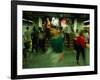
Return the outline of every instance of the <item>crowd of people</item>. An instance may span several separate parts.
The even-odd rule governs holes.
[[[26,30],[23,37],[24,41],[22,42],[24,43],[23,52],[24,57],[27,57],[27,53],[29,53],[30,52],[30,48],[31,49],[31,53],[37,53],[41,52],[42,53],[46,53],[46,50],[47,52],[49,46],[53,49],[51,50],[57,55],[58,59],[56,63],[64,59],[64,47],[65,41],[66,39],[69,43],[70,41],[71,40],[67,37],[71,37],[69,35],[64,33],[64,31],[62,27],[59,27],[52,25],[51,24],[50,28],[46,28],[45,31],[43,28],[39,27],[38,29],[35,27],[34,26],[30,32],[30,28],[29,30],[30,27],[26,27]],[[86,31],[79,31],[81,32],[76,31],[75,36],[73,39],[73,46],[76,52],[76,63],[79,64],[80,64],[79,59],[80,55],[82,55],[83,63],[86,64],[86,57],[85,52],[86,44],[87,44],[89,40],[89,36],[88,39],[85,37],[84,32]],[[51,41],[48,44],[50,45],[48,46],[46,45],[47,43],[47,41]]]

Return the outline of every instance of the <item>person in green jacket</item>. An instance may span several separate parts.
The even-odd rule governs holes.
[[[51,47],[53,52],[53,56],[55,58],[55,61],[54,62],[56,63],[64,59],[64,53],[63,53],[63,49],[64,49],[64,37],[62,36],[62,33],[61,30],[58,29],[57,28],[56,26],[53,26],[51,27],[50,32],[51,32],[52,38],[51,38]],[[55,57],[54,56],[55,56]]]

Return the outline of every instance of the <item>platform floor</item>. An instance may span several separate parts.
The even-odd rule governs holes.
[[[72,48],[68,48],[64,49],[64,60],[61,61],[56,63],[53,63],[54,59],[55,61],[57,57],[53,58],[55,56],[52,56],[56,54],[52,52],[51,51],[50,47],[47,52],[46,50],[46,53],[38,52],[40,53],[31,52],[31,51],[27,53],[27,58],[23,58],[23,66],[24,70],[26,68],[40,68],[55,67],[65,67],[65,66],[67,67],[71,66],[69,67],[74,66],[85,66],[88,65],[89,65],[90,55],[89,57],[90,53],[89,55],[90,51],[89,53],[89,48],[86,48],[86,64],[84,65],[83,62],[81,55],[80,58],[80,65],[76,63],[76,53],[74,49]]]

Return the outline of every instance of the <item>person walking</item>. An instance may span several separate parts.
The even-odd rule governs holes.
[[[64,46],[64,39],[61,33],[61,31],[60,31],[55,27],[57,26],[52,26],[51,31],[52,38],[51,39],[51,44],[50,42],[52,50],[53,52],[52,51],[52,56],[53,58],[51,59],[54,59],[53,62],[55,64],[59,63],[58,62],[63,60],[64,58],[64,52],[63,54]]]
[[[39,45],[38,43],[39,47],[39,50],[43,52],[45,52],[45,34],[41,27],[39,29]]]
[[[85,52],[86,42],[85,38],[83,34],[83,32],[80,32],[79,36],[77,37],[75,41],[76,43],[76,53],[77,51],[76,56],[76,60],[77,64],[80,64],[79,59],[81,53],[82,55],[83,63],[86,64],[86,59]]]
[[[26,30],[23,36],[24,41],[23,39],[24,42],[24,45],[23,54],[25,58],[27,56],[27,52],[29,52],[31,39],[31,34],[29,28],[30,27],[26,27]]]
[[[38,51],[38,32],[34,26],[31,34],[32,46],[32,53],[33,51],[34,49],[37,53]]]

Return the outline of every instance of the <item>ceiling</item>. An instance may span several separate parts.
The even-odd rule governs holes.
[[[70,18],[68,19],[72,19],[76,18],[82,21],[89,20],[89,14],[84,14],[70,13],[64,13],[50,12],[41,12],[27,11],[23,11],[23,19],[32,20],[36,19],[36,18],[40,17],[44,18],[48,16],[51,17],[59,17],[59,18],[64,16],[65,17]]]

